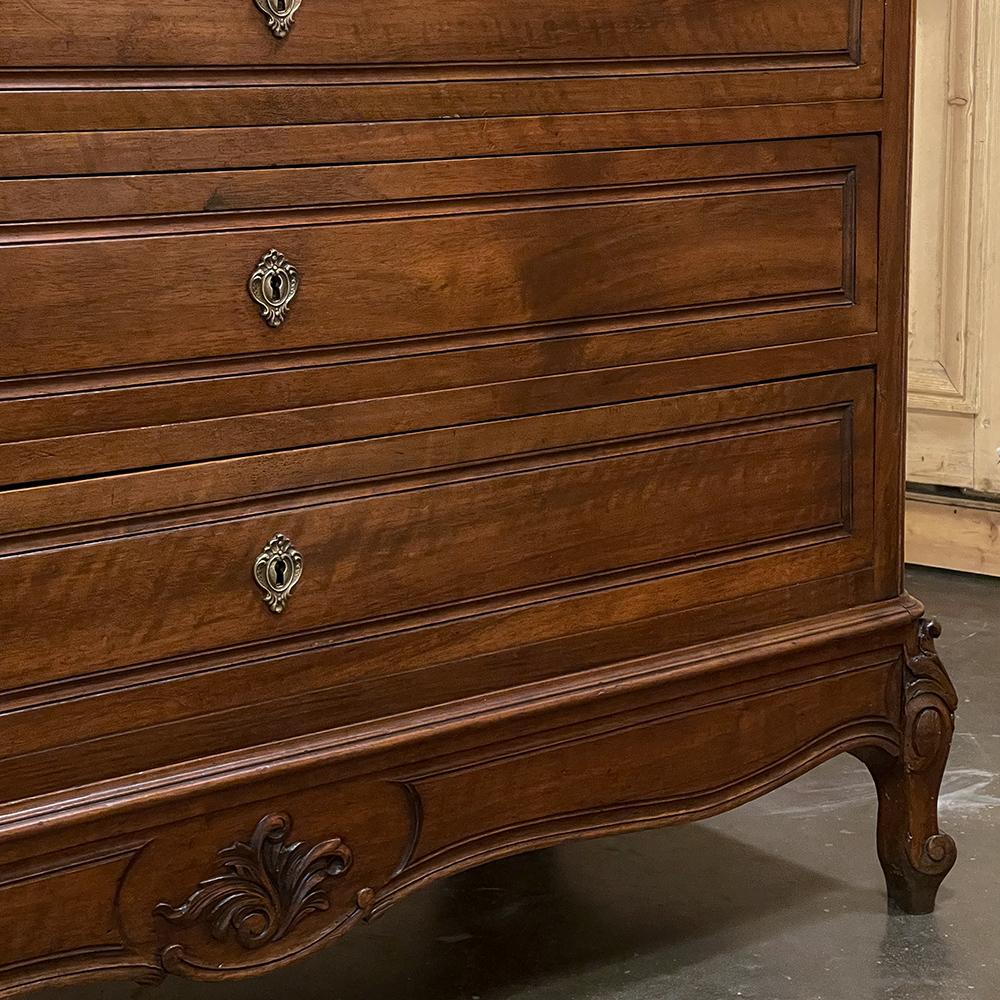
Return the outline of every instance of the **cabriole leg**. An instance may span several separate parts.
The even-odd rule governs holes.
[[[870,768],[878,791],[878,853],[886,878],[890,904],[912,914],[932,913],[940,884],[955,863],[957,852],[953,839],[939,830],[937,813],[939,793],[952,738],[957,697],[935,649],[934,641],[940,634],[940,627],[933,620],[921,619],[912,645],[907,651],[904,697],[902,754],[897,756],[875,748],[859,750],[856,755]]]

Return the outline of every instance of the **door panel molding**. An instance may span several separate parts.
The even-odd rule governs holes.
[[[1000,45],[1000,15],[993,0],[918,0],[918,33],[909,333],[909,423],[908,480],[1000,494],[1000,372],[998,265],[1000,258]]]
[[[911,482],[957,488],[934,495],[913,493],[907,503],[907,560],[922,564],[1000,575],[1000,277],[1000,85],[1000,14],[994,0],[918,0],[918,39],[911,265],[908,478]]]
[[[979,368],[981,331],[973,321],[981,294],[982,242],[976,211],[979,176],[977,142],[977,61],[978,33],[984,6],[981,0],[953,0],[949,3],[927,0],[919,5],[918,70],[916,89],[914,185],[911,274],[909,397],[911,411],[945,411],[972,414],[978,410]]]

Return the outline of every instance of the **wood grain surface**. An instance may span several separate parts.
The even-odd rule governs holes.
[[[902,432],[912,10],[909,0],[582,0],[302,2],[288,37],[276,40],[254,2],[38,0],[8,14],[0,47],[0,759],[0,997],[95,977],[238,979],[294,962],[432,880],[490,859],[568,840],[698,819],[749,801],[839,753],[855,753],[872,772],[879,801],[878,847],[892,904],[927,913],[957,851],[936,816],[957,697],[933,646],[940,630],[902,589]],[[299,288],[283,323],[269,327],[247,289],[252,271],[272,248],[297,268]],[[303,570],[279,615],[257,559],[292,545],[279,571]]]

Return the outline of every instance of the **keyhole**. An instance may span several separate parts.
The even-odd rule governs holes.
[[[284,559],[278,559],[273,564],[273,574],[276,586],[280,588],[285,585],[286,564]]]
[[[285,0],[275,0],[275,8],[280,15],[286,11],[286,4]]]
[[[283,290],[283,282],[279,275],[275,274],[270,274],[269,283],[272,295],[272,299],[276,302],[280,300]]]

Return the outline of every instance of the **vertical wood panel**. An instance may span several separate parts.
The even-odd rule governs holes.
[[[1000,291],[996,288],[1000,274],[1000,150],[996,149],[1000,128],[1000,14],[992,0],[919,0],[911,275],[908,480],[997,496],[996,514],[1000,517],[1000,323]],[[966,507],[913,499],[908,506],[907,559],[924,564],[960,568],[1000,566],[1000,539],[985,527],[995,521],[980,503],[975,513],[975,559],[955,556],[950,549],[971,534],[963,528]]]

